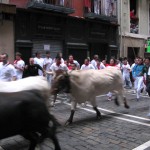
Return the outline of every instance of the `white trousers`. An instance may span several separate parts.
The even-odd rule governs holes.
[[[143,76],[139,76],[141,77],[136,77],[135,81],[134,82],[134,87],[136,91],[136,94],[138,100],[140,97],[141,90],[143,87],[144,82],[143,81]]]
[[[124,85],[125,87],[127,82],[129,86],[131,88],[132,88],[132,84],[130,78],[130,74],[127,74],[123,73],[123,79]]]

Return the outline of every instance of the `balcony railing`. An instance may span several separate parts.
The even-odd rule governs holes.
[[[29,0],[28,7],[29,8],[43,9],[57,12],[68,14],[74,13],[75,10],[73,8],[73,0]]]
[[[113,19],[116,20],[117,18],[117,0],[112,1],[114,2],[103,0],[96,0],[98,1],[94,0],[95,1],[91,0],[84,0],[85,4],[84,8],[85,16],[85,17],[94,18],[99,18],[108,20],[108,17],[110,20],[110,17],[113,21]]]

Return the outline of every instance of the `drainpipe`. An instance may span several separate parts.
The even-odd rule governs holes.
[[[121,20],[122,16],[122,0],[120,2],[120,19],[119,17],[120,23],[120,51],[119,58],[122,52],[122,18]],[[122,56],[121,55],[121,57],[122,57]]]

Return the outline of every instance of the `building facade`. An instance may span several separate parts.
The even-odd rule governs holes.
[[[150,1],[148,0],[120,0],[122,1],[118,1],[118,21],[120,25],[119,29],[120,45],[120,50],[119,55],[122,57],[127,57],[131,59],[133,62],[133,59],[137,56],[142,56],[140,57],[149,56],[149,53],[146,53],[145,48],[145,44],[150,32],[149,33],[150,26],[149,21],[150,23],[150,18],[149,20],[150,14]]]
[[[98,54],[101,59],[108,59],[112,56],[117,57],[118,55],[118,34],[117,11],[117,1],[109,2],[108,4],[108,0],[45,0],[9,0],[10,4],[16,5],[15,33],[15,37],[14,41],[15,45],[15,51],[20,51],[23,55],[23,59],[27,62],[29,57],[34,57],[36,51],[40,50],[44,58],[46,51],[50,51],[52,57],[55,57],[57,52],[62,52],[65,59],[67,58],[69,54],[73,54],[75,58],[82,64],[86,57],[93,57],[94,54]]]
[[[16,13],[16,6],[14,5],[10,5],[8,0],[0,0],[0,51],[1,53],[6,52],[9,54],[10,58],[9,57],[10,62],[13,62],[14,58],[15,57],[11,57],[14,56],[15,47],[14,42],[14,17]]]

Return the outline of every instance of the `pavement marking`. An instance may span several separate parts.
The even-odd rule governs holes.
[[[111,115],[107,114],[103,114],[103,115],[110,116],[113,118],[125,121],[137,124],[142,125],[149,127],[150,127],[150,124],[146,123],[138,122],[140,121],[135,121],[133,120],[120,117],[118,117]],[[85,110],[92,113],[97,113],[95,111],[87,108],[79,107],[77,107],[83,110]],[[65,102],[64,104],[66,104],[70,106],[71,104]]]
[[[150,141],[147,142],[131,150],[144,150],[149,147],[150,147]]]
[[[143,120],[148,121],[150,121],[150,119],[136,116],[127,114],[119,113],[118,113],[114,111],[109,110],[98,107],[96,107],[100,110],[101,110],[111,113],[119,114],[120,115],[129,117]],[[92,107],[94,106],[87,104],[87,106]]]

